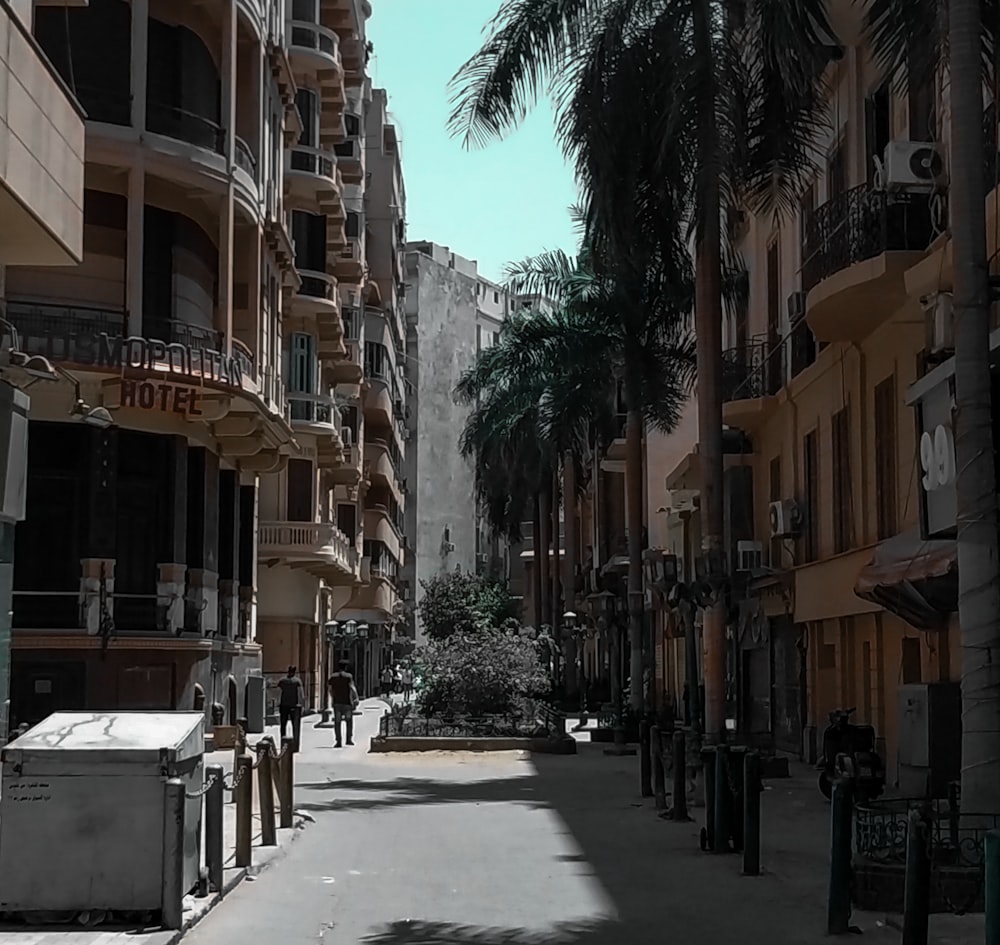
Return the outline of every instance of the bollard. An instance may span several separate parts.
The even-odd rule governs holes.
[[[702,748],[701,754],[703,769],[705,816],[705,825],[701,832],[701,849],[707,852],[713,850],[715,838],[715,811],[716,777],[715,754],[714,747]]]
[[[205,797],[205,836],[206,864],[210,886],[217,892],[223,892],[224,853],[224,768],[220,765],[209,765],[205,771],[206,777],[211,783]]]
[[[847,779],[840,779],[833,784],[831,804],[831,840],[830,873],[828,896],[827,934],[847,934],[850,930],[852,863],[852,785]]]
[[[293,739],[284,738],[282,742],[283,749],[278,768],[280,811],[280,826],[287,829],[293,827],[294,797],[294,768]]]
[[[253,785],[252,780],[253,760],[248,754],[241,754],[238,759],[234,774],[234,791],[236,806],[236,837],[235,866],[240,867],[249,867],[252,862]]]
[[[720,744],[716,746],[715,761],[715,835],[712,847],[713,852],[720,853],[730,852],[731,827],[731,820],[733,797],[729,782],[729,746]]]
[[[653,791],[651,775],[651,740],[650,736],[651,732],[650,722],[646,717],[639,721],[639,736],[640,744],[639,749],[640,771],[640,796],[649,797],[653,796]]]
[[[927,945],[929,930],[929,909],[931,873],[929,813],[925,807],[909,811],[906,849],[902,945]]]
[[[261,823],[261,846],[277,846],[274,797],[274,777],[272,771],[272,755],[273,743],[270,738],[264,738],[257,743],[258,761],[258,793]]]
[[[184,782],[178,778],[171,778],[165,782],[162,830],[162,852],[161,923],[166,930],[179,930],[183,923],[184,875],[184,842],[186,794]]]
[[[1000,830],[991,830],[985,834],[984,848],[985,874],[984,893],[985,903],[985,945],[1000,945]]]
[[[665,777],[662,746],[662,736],[658,725],[653,725],[650,729],[650,745],[653,780],[653,788],[656,810],[666,810],[666,800]]]
[[[687,804],[686,734],[680,730],[676,730],[673,734],[673,776],[672,819],[676,821],[688,821]]]
[[[760,858],[761,800],[760,757],[757,752],[747,751],[744,756],[743,801],[743,875],[756,876],[760,874]]]

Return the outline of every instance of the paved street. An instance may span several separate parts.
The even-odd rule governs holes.
[[[661,945],[667,932],[677,941],[701,943],[742,940],[753,929],[753,938],[773,945],[821,943],[824,937],[826,807],[806,779],[773,782],[765,797],[766,826],[777,839],[765,841],[767,875],[754,879],[740,877],[738,857],[714,858],[698,851],[697,829],[665,822],[636,797],[635,758],[613,759],[587,744],[576,757],[501,755],[368,755],[366,741],[377,725],[378,709],[368,708],[359,725],[358,746],[343,751],[313,747],[332,740],[329,731],[309,729],[299,771],[298,806],[316,818],[280,862],[237,890],[184,939],[191,945],[244,945],[248,941],[278,941],[292,945],[522,945]],[[878,916],[858,916],[868,942],[898,942],[899,933],[877,923]],[[942,931],[936,942],[964,942],[967,925],[956,938]]]

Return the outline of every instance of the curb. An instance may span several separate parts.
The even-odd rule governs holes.
[[[266,862],[248,867],[230,868],[231,875],[224,882],[222,891],[213,893],[204,903],[204,907],[183,922],[182,928],[172,931],[170,935],[162,941],[162,945],[174,945],[224,901],[226,897],[249,877],[256,877],[283,858],[292,844],[296,841],[309,821],[305,818],[297,816],[294,823],[287,843],[271,848],[274,852],[267,858]]]

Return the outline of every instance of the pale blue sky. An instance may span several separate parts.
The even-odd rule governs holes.
[[[412,240],[428,240],[449,246],[455,253],[477,260],[482,274],[500,282],[506,263],[550,248],[575,252],[576,240],[567,208],[577,200],[573,176],[554,140],[552,113],[547,103],[534,110],[525,124],[506,140],[469,152],[447,134],[446,123],[450,110],[446,85],[453,74],[481,45],[483,27],[497,11],[500,0],[372,0],[373,13],[367,28],[375,52],[370,67],[375,85],[388,89],[390,110],[400,134],[407,195],[407,237]]]

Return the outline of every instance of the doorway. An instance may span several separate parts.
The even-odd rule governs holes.
[[[46,718],[54,712],[86,709],[86,667],[83,661],[39,661],[23,662],[16,660],[12,663],[11,685],[10,728],[11,732],[23,723],[33,726]]]

